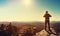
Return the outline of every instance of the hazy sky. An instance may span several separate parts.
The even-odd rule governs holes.
[[[46,10],[49,11],[49,12],[52,16],[51,21],[60,21],[60,0],[0,0],[0,21],[22,21],[26,22],[33,21],[44,21],[43,15],[44,15]]]

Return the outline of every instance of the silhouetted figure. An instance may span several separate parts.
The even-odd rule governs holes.
[[[4,24],[1,24],[0,30],[4,30],[5,26]]]
[[[45,31],[47,27],[48,24],[48,28],[50,32],[50,17],[52,17],[48,12],[47,10],[45,14],[43,17],[45,17]]]
[[[0,36],[1,36],[5,35],[3,34],[4,32],[3,33],[4,29],[4,25],[2,24],[1,23],[0,30]]]
[[[12,32],[13,32],[11,23],[7,26],[7,30],[8,36],[12,36]]]
[[[0,36],[7,36],[6,30],[5,29],[4,30],[5,26],[4,24],[1,24],[0,29]]]
[[[50,17],[53,17],[48,13],[48,11],[46,11],[45,15],[43,17],[45,17],[45,29],[49,34],[59,35],[59,34],[56,34],[52,32],[50,28]],[[48,28],[49,31],[46,30]],[[48,27],[47,27],[48,24]],[[50,31],[50,32],[49,32]]]

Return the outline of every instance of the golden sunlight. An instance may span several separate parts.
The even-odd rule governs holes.
[[[22,4],[26,7],[28,7],[32,5],[33,4],[33,0],[22,0]]]

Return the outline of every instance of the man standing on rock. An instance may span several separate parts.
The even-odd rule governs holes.
[[[45,31],[47,27],[48,24],[48,28],[50,32],[50,17],[52,17],[48,12],[47,10],[45,14],[43,17],[45,17]]]
[[[60,35],[57,33],[52,32],[50,28],[50,17],[53,17],[48,13],[48,11],[46,11],[45,15],[43,17],[45,17],[45,29],[49,34]],[[46,30],[48,28],[49,31]],[[48,26],[48,27],[47,27]],[[50,32],[49,32],[50,31]]]

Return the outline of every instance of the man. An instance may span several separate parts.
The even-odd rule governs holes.
[[[47,10],[45,14],[43,17],[45,17],[45,31],[47,27],[48,24],[48,28],[50,32],[50,17],[52,17],[48,12]]]
[[[56,34],[51,31],[50,28],[50,17],[52,17],[48,12],[47,10],[45,14],[43,17],[45,17],[45,30],[50,34],[59,35],[57,32]],[[48,24],[48,30],[51,32],[49,32],[46,30],[47,26]]]

